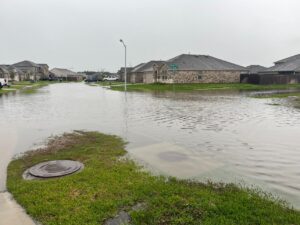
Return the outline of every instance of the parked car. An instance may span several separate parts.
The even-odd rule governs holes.
[[[10,86],[7,79],[3,78],[0,78],[0,85],[1,87],[5,86],[9,87]]]
[[[118,78],[116,77],[107,77],[103,78],[103,81],[118,81]]]

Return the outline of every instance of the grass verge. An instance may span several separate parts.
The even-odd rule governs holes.
[[[28,153],[21,158],[12,161],[8,167],[8,178],[7,183],[8,189],[29,214],[44,225],[56,225],[60,224],[69,225],[90,225],[103,224],[105,220],[114,216],[121,210],[130,211],[131,207],[138,203],[142,203],[147,206],[143,210],[130,212],[133,224],[223,224],[300,224],[300,213],[287,207],[285,203],[275,200],[267,194],[258,193],[257,191],[240,188],[232,184],[220,184],[210,183],[206,184],[189,181],[177,180],[175,178],[157,177],[143,171],[133,162],[122,157],[127,153],[124,149],[125,143],[120,138],[95,132],[77,132],[52,139],[46,148]],[[85,169],[81,172],[62,178],[26,181],[22,179],[22,173],[29,167],[44,160],[67,159],[79,160],[85,164]]]
[[[277,85],[257,85],[253,84],[235,83],[228,83],[220,84],[222,83],[214,84],[207,84],[203,83],[195,84],[166,84],[156,83],[154,84],[134,84],[128,85],[127,90],[130,91],[179,91],[190,91],[213,90],[235,90],[248,91],[271,90],[275,90],[296,89],[300,89],[300,84]],[[113,90],[124,91],[124,87],[122,86],[111,86],[112,91]]]
[[[46,81],[40,81],[33,83],[32,83],[29,81],[22,81],[20,82],[15,82],[9,87],[4,87],[1,89],[0,90],[0,94],[8,93],[10,92],[14,92],[18,90],[22,91],[21,92],[26,94],[35,93],[37,89],[48,85],[49,84],[54,82]]]
[[[96,84],[100,86],[111,86],[120,85],[124,85],[124,82],[114,81],[100,81],[93,83]]]

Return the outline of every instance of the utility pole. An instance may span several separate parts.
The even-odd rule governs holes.
[[[123,45],[125,49],[125,65],[124,72],[125,80],[124,78],[125,84],[124,88],[126,92],[127,90],[127,47],[123,40],[121,38],[120,41]]]

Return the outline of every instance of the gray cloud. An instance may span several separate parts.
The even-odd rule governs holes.
[[[153,59],[167,59],[182,53],[208,54],[246,66],[250,64],[261,64],[269,67],[274,61],[300,52],[299,35],[300,15],[298,11],[300,7],[300,2],[296,0],[177,0],[126,0],[0,0],[0,26],[1,30],[0,41],[0,63],[12,63],[26,59],[48,64],[52,67],[64,67],[76,70],[92,69],[97,70],[104,69],[115,71],[123,64],[123,49],[118,41],[121,37],[128,43],[128,62],[132,65]]]

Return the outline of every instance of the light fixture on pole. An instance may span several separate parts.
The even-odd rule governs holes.
[[[127,91],[127,47],[123,40],[121,38],[120,41],[123,45],[125,49],[125,65],[124,72],[125,80],[124,78],[125,83],[125,87],[124,85],[125,91]]]

